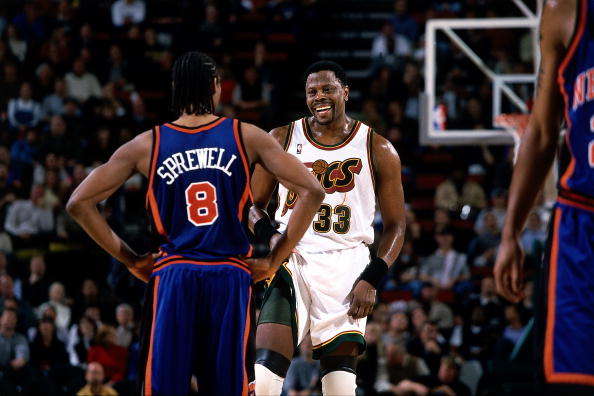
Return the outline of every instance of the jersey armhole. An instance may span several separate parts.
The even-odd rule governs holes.
[[[370,127],[369,128],[367,138],[368,161],[369,163],[370,172],[373,186],[374,192],[376,191],[376,173],[374,165],[373,154],[373,136],[375,131]]]
[[[148,176],[148,184],[146,196],[145,206],[148,210],[149,206],[149,194],[152,190],[153,181],[154,177],[156,160],[157,161],[160,137],[159,134],[159,126],[156,126],[151,129],[152,131],[151,137],[152,135],[151,155],[149,165]]]
[[[576,9],[576,17],[573,32],[569,41],[566,54],[563,57],[558,72],[557,80],[562,90],[565,89],[561,86],[563,83],[564,77],[563,75],[575,52],[583,35],[587,21],[588,7],[586,0],[579,0]]]
[[[292,139],[293,129],[294,131],[294,126],[295,122],[293,121],[286,127],[288,127],[287,132],[283,146],[283,150],[286,151],[287,151]]]
[[[241,121],[235,119],[233,122],[233,130],[236,140],[237,148],[240,154],[243,164],[245,172],[246,182],[245,188],[239,203],[238,214],[239,221],[243,224],[249,218],[249,210],[253,202],[253,199],[251,189],[251,174],[255,168],[255,163],[250,167],[246,151],[242,134]]]

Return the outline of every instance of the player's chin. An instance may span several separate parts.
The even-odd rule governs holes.
[[[318,124],[325,125],[332,123],[333,119],[334,121],[333,113],[330,114],[325,116],[321,116],[317,114],[313,113],[315,119]]]

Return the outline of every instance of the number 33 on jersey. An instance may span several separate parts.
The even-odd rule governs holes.
[[[361,242],[372,244],[374,234],[372,224],[375,212],[375,202],[374,179],[372,161],[372,141],[373,129],[357,121],[346,138],[339,144],[330,146],[321,144],[314,139],[306,119],[304,118],[289,125],[285,146],[285,150],[299,159],[310,170],[325,190],[326,196],[311,226],[297,246],[301,251],[314,252],[336,250],[358,246]],[[297,199],[294,193],[279,185],[279,204],[275,218],[280,224],[280,231],[284,230]]]

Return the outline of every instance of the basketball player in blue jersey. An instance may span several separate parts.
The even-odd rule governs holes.
[[[272,130],[271,134],[290,154],[304,163],[316,177],[327,193],[314,220],[288,260],[280,268],[266,290],[257,328],[256,395],[279,395],[295,348],[306,336],[311,338],[315,359],[320,359],[323,395],[354,395],[356,387],[356,358],[365,348],[364,334],[366,318],[372,311],[378,285],[398,255],[403,243],[405,224],[400,160],[392,145],[370,128],[346,114],[345,107],[349,94],[345,71],[335,62],[322,61],[312,64],[305,73],[306,102],[311,115]],[[275,232],[265,211],[276,184],[274,176],[258,166],[253,177],[254,206],[250,218],[256,235],[266,242]],[[297,214],[293,209],[302,197],[283,186],[279,186],[279,204],[275,215],[282,231]],[[368,246],[374,241],[373,223],[377,196],[383,222],[383,230],[376,257],[371,260]]]
[[[510,190],[508,210],[495,270],[497,289],[502,296],[515,303],[522,299],[524,255],[520,247],[519,238],[538,193],[553,162],[558,145],[561,122],[564,117],[567,129],[560,158],[558,196],[552,213],[548,245],[541,272],[540,299],[536,314],[536,334],[539,371],[539,394],[590,395],[594,392],[594,292],[594,0],[547,0],[544,7],[540,30],[542,55],[535,103],[514,171]]]
[[[272,275],[306,231],[324,195],[319,184],[300,162],[283,151],[273,138],[255,126],[213,115],[221,93],[216,65],[211,58],[199,52],[189,52],[175,61],[172,74],[172,108],[180,116],[176,121],[158,126],[138,136],[118,149],[107,163],[95,169],[74,192],[67,206],[69,212],[98,244],[127,267],[132,273],[149,283],[142,329],[141,359],[144,363],[139,391],[146,395],[183,395],[189,393],[191,376],[196,375],[200,392],[209,395],[253,395],[253,360],[250,349],[252,319],[250,313],[251,283]],[[271,253],[262,259],[242,259],[252,252],[246,233],[247,215],[251,202],[249,169],[257,164],[278,177],[282,184],[298,192],[300,198],[294,210],[298,212],[283,234],[273,239]],[[95,207],[120,187],[135,172],[140,172],[149,179],[147,202],[154,226],[164,241],[158,254],[138,254],[116,235]]]

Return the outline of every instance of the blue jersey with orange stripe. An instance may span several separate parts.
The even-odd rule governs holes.
[[[251,198],[248,165],[241,138],[239,120],[219,118],[213,122],[194,128],[182,127],[168,122],[154,128],[154,141],[147,196],[147,204],[155,228],[165,241],[160,247],[163,252],[169,255],[173,254],[196,260],[212,260],[250,254],[251,246],[243,223]]]
[[[558,79],[565,101],[565,117],[567,125],[567,132],[565,138],[565,148],[561,163],[559,186],[561,190],[569,191],[590,197],[594,197],[594,22],[594,0],[580,0],[575,32],[568,52],[560,67]]]

